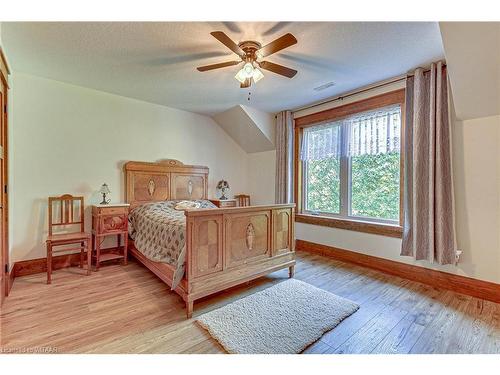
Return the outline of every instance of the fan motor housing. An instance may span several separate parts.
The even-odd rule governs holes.
[[[261,48],[261,44],[255,41],[243,41],[238,44],[239,47],[245,52],[247,60],[256,60],[257,57],[255,52]]]

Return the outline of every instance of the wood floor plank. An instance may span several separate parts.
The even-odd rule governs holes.
[[[313,344],[306,348],[303,352],[303,354],[323,354],[327,352],[331,349],[328,345],[321,341],[317,341],[317,342]]]
[[[483,340],[478,351],[480,353],[486,353],[491,354],[496,353],[500,353],[500,304],[494,303],[490,301],[484,301],[485,305],[486,304],[492,305],[492,314],[491,319],[488,326],[488,331],[487,335]]]
[[[428,325],[411,350],[410,353],[428,354],[437,353],[446,353],[446,348],[449,340],[456,329],[461,329],[462,327],[456,324],[460,317],[464,312],[472,297],[453,293],[451,302],[442,309],[441,309],[432,322]]]
[[[225,353],[223,347],[195,322],[197,316],[288,279],[286,269],[195,302],[194,319],[185,319],[185,305],[181,298],[145,268],[133,261],[126,266],[110,265],[86,278],[78,267],[54,271],[53,284],[45,285],[45,274],[28,275],[15,280],[11,293],[4,303],[0,316],[0,346],[5,349],[44,347],[55,348],[58,353]],[[361,308],[303,352],[308,354],[333,353],[392,353],[415,352],[500,353],[500,304],[475,299],[314,254],[298,253],[296,278],[359,303]]]
[[[381,312],[387,305],[374,303],[373,303],[361,305],[358,311],[343,321],[334,329],[324,334],[320,340],[331,346],[334,351],[343,344],[360,329]]]
[[[371,353],[374,349],[386,336],[408,313],[408,311],[393,307],[387,307],[377,315],[355,333],[345,342],[336,349],[332,349],[332,353],[343,354],[352,354]]]
[[[483,300],[472,297],[469,303],[463,314],[455,324],[459,326],[461,330],[454,330],[447,340],[445,352],[449,353],[470,354],[478,351],[484,339],[488,334],[489,329],[493,315],[495,305],[486,303]]]
[[[425,329],[425,326],[416,323],[415,316],[408,314],[383,338],[371,353],[374,354],[378,353],[381,354],[407,354],[409,352]]]

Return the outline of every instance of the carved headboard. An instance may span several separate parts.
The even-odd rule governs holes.
[[[126,201],[131,204],[131,207],[146,203],[159,201],[179,199],[193,200],[196,199],[207,199],[208,195],[208,167],[202,166],[185,165],[179,161],[171,159],[167,159],[155,163],[131,161],[127,162],[124,167],[125,175],[125,187]]]

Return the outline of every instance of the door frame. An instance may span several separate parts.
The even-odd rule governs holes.
[[[8,92],[9,88],[8,77],[10,74],[10,70],[5,55],[0,45],[0,79],[5,88],[5,92],[3,94],[3,100],[4,110],[0,108],[0,114],[3,114],[4,131],[3,134],[3,158],[4,162],[3,177],[4,186],[0,186],[0,189],[3,190],[3,195],[0,190],[0,197],[3,197],[3,202],[0,203],[3,205],[3,214],[4,220],[0,224],[2,226],[3,242],[2,246],[3,256],[3,264],[0,265],[2,274],[4,272],[4,284],[0,291],[2,298],[8,296],[11,285],[9,255],[9,227],[8,184],[9,169],[8,168],[8,114]],[[6,269],[3,268],[7,265]]]

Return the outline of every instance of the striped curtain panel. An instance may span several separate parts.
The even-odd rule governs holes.
[[[282,111],[277,115],[276,130],[276,173],[275,196],[276,203],[289,203],[293,201],[293,133],[293,119],[291,111]]]
[[[412,77],[407,78],[406,92],[405,155],[404,217],[403,236],[401,255],[413,257],[418,260],[425,260],[442,264],[454,264],[456,250],[454,208],[452,176],[451,137],[449,114],[448,84],[446,67],[440,62],[432,64],[430,70],[417,69]]]

